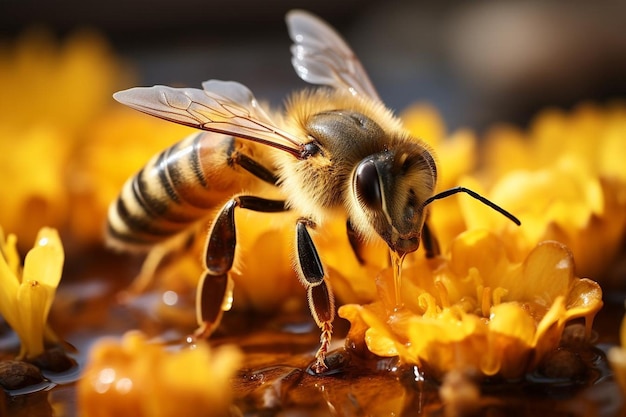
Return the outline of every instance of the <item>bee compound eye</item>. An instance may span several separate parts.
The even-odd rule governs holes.
[[[356,170],[354,180],[355,192],[360,202],[372,209],[382,209],[382,193],[379,174],[374,162],[371,160],[366,160],[359,164]]]
[[[307,158],[315,156],[320,153],[321,150],[319,145],[315,142],[311,141],[313,142],[306,143],[304,146],[303,151],[303,155],[306,159]]]
[[[417,197],[414,190],[410,188],[404,210],[406,220],[411,221],[415,216],[418,211],[418,204]]]

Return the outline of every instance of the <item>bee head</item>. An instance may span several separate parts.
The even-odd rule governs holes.
[[[373,230],[382,237],[391,249],[399,253],[413,252],[419,247],[421,232],[425,219],[425,209],[424,202],[433,195],[436,181],[436,167],[432,156],[424,146],[414,142],[408,142],[366,157],[357,165],[352,174],[352,191],[358,206],[356,224],[357,228]],[[368,230],[361,230],[366,236]]]

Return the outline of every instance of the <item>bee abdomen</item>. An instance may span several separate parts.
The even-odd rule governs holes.
[[[234,138],[227,136],[213,137],[208,141],[204,140],[205,134],[200,133],[189,137],[165,150],[151,159],[143,169],[125,183],[119,197],[109,206],[107,232],[109,240],[112,244],[150,245],[164,240],[186,229],[192,224],[205,217],[212,207],[224,198],[226,185],[213,181],[214,173],[227,168],[227,151],[233,144]]]

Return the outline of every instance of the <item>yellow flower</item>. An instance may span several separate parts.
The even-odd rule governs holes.
[[[31,359],[43,353],[45,341],[57,341],[56,336],[48,329],[46,324],[48,316],[61,276],[64,260],[64,253],[62,245],[56,230],[44,227],[38,234],[34,248],[30,250],[26,256],[23,269],[21,268],[19,256],[16,249],[16,239],[15,235],[9,235],[6,241],[3,233],[0,228],[0,248],[1,252],[0,261],[0,312],[9,325],[19,336],[21,343],[21,349],[18,357]]]
[[[143,334],[135,331],[125,334],[121,341],[102,340],[92,347],[85,369],[77,387],[78,403],[80,414],[89,417],[120,415],[131,415],[135,417],[161,417],[191,415],[198,416],[219,416],[226,415],[232,399],[231,380],[242,359],[240,351],[235,346],[224,346],[212,348],[203,340],[188,348],[170,349],[165,346],[149,342]]]
[[[488,197],[517,215],[523,223],[520,235],[498,217],[467,201],[462,201],[463,216],[469,229],[483,227],[502,235],[505,239],[516,238],[521,248],[528,250],[542,240],[553,239],[564,243],[573,251],[579,273],[603,279],[618,254],[619,244],[626,233],[626,165],[622,162],[626,150],[626,104],[616,103],[603,108],[587,104],[580,106],[570,114],[555,110],[546,110],[536,118],[528,132],[509,127],[496,127],[488,137],[485,145],[483,170],[475,174],[488,186]],[[465,178],[465,185],[481,189],[475,179]]]
[[[74,218],[75,206],[68,192],[68,181],[80,181],[82,172],[68,172],[76,147],[82,142],[89,142],[93,134],[94,121],[99,119],[103,111],[114,103],[110,95],[120,87],[127,84],[117,61],[102,38],[94,33],[86,31],[76,33],[59,45],[48,32],[31,30],[0,52],[0,87],[3,93],[0,97],[0,180],[4,196],[12,196],[0,206],[0,223],[14,231],[24,241],[33,240],[42,225],[50,225],[65,234],[68,222]],[[103,219],[94,218],[93,223],[102,223]],[[97,232],[101,236],[101,226]]]
[[[120,65],[104,39],[94,32],[85,30],[75,33],[59,44],[51,33],[39,30],[26,31],[15,43],[0,51],[0,83],[3,93],[0,97],[0,124],[23,128],[27,126],[44,126],[57,128],[72,141],[80,138],[76,134],[80,131],[89,131],[90,125],[98,116],[101,110],[112,102],[111,95],[116,89],[130,81],[122,78]]]
[[[0,123],[0,179],[3,195],[12,197],[5,199],[0,207],[0,222],[15,231],[24,242],[33,241],[42,225],[51,225],[55,227],[62,227],[71,206],[63,184],[65,167],[71,150],[65,136],[55,129],[43,127],[19,130],[7,128]]]
[[[569,113],[555,109],[547,109],[536,116],[527,132],[511,126],[503,125],[495,127],[487,136],[484,151],[485,167],[489,177],[496,180],[508,173],[518,170],[536,170],[550,166],[560,159],[581,158],[576,162],[582,170],[593,172],[598,176],[626,180],[626,172],[620,156],[626,149],[623,139],[626,128],[626,103],[616,102],[602,106],[589,103],[583,103]]]
[[[523,255],[543,240],[557,240],[568,246],[574,255],[579,273],[599,278],[605,285],[620,285],[620,283],[608,283],[607,273],[618,254],[621,240],[626,233],[626,169],[622,157],[626,152],[626,104],[618,102],[602,107],[586,103],[580,105],[570,113],[554,109],[545,110],[535,118],[528,131],[506,125],[493,127],[480,150],[482,162],[479,169],[475,168],[478,151],[470,139],[461,142],[453,140],[455,135],[444,141],[445,131],[433,110],[422,106],[411,108],[404,113],[406,125],[417,135],[421,131],[436,137],[430,142],[439,158],[439,167],[442,172],[440,189],[461,185],[475,190],[519,217],[523,225],[519,229],[487,207],[470,198],[460,196],[439,201],[433,205],[431,212],[432,224],[445,252],[450,241],[463,230],[484,228],[492,231],[506,240],[514,240]]]
[[[366,306],[346,305],[340,308],[339,314],[351,322],[349,339],[355,341],[364,340],[370,351],[381,356],[399,356],[403,362],[423,366],[438,377],[452,370],[474,370],[485,376],[499,375],[505,378],[517,378],[533,368],[550,352],[556,349],[566,322],[579,317],[586,317],[588,332],[595,315],[602,305],[600,288],[593,280],[574,278],[574,266],[572,256],[564,246],[556,242],[542,242],[521,263],[510,259],[520,257],[515,247],[484,231],[475,230],[461,234],[452,244],[449,256],[435,261],[425,260],[403,271],[402,287],[403,307],[395,307],[392,271],[384,271],[378,279],[380,300]]]

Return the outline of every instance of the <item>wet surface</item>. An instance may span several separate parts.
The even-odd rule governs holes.
[[[233,380],[235,399],[231,415],[258,416],[358,416],[362,415],[429,416],[467,415],[512,416],[548,415],[557,416],[606,416],[623,415],[623,396],[612,375],[605,356],[609,348],[617,343],[623,311],[619,296],[608,300],[595,322],[596,343],[592,347],[580,341],[577,326],[571,327],[560,349],[534,372],[517,381],[504,381],[496,378],[477,381],[470,375],[454,375],[443,381],[434,381],[427,370],[397,363],[395,358],[376,358],[357,345],[345,348],[343,339],[348,329],[347,323],[338,318],[335,323],[336,336],[327,359],[328,371],[316,375],[311,369],[320,334],[306,310],[289,315],[266,316],[255,313],[229,312],[212,341],[213,345],[236,343],[246,354],[243,365]],[[139,267],[139,260],[132,257],[121,257],[98,251],[83,259],[83,263],[68,266],[52,310],[52,327],[77,350],[68,356],[77,364],[62,372],[42,371],[42,381],[15,389],[6,389],[0,395],[0,416],[77,416],[75,381],[79,378],[91,345],[102,337],[120,337],[126,330],[137,329],[176,346],[194,328],[163,323],[154,312],[154,304],[163,294],[148,293],[128,303],[120,303],[120,294]],[[19,347],[17,338],[4,324],[0,331],[0,348],[4,359],[9,359]]]

